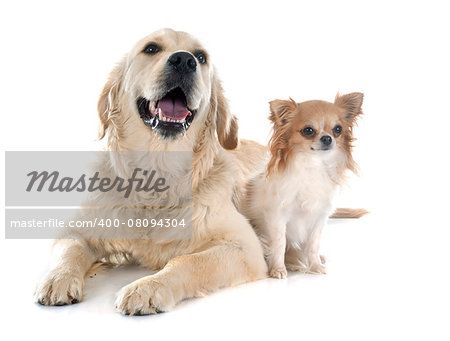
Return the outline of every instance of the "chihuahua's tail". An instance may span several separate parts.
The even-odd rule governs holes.
[[[365,215],[370,213],[366,210],[361,208],[337,208],[334,213],[329,217],[332,218],[342,219],[351,218],[360,218]]]

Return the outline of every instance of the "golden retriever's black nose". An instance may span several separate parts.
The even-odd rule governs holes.
[[[170,68],[175,71],[182,73],[189,73],[194,72],[196,71],[197,63],[194,56],[191,54],[187,52],[178,52],[174,53],[169,57],[167,62]]]

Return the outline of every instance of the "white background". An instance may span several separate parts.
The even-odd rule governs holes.
[[[450,88],[449,11],[443,2],[284,1],[153,1],[84,1],[70,2],[28,1],[2,2],[0,6],[1,137],[3,150],[99,150],[103,145],[95,141],[97,126],[96,102],[108,73],[125,52],[140,38],[164,26],[191,32],[203,42],[219,72],[233,111],[240,118],[240,136],[265,143],[269,132],[267,101],[291,96],[298,101],[313,99],[333,100],[336,92],[365,92],[364,116],[356,132],[358,139],[355,156],[362,170],[360,178],[352,178],[339,199],[339,206],[366,207],[372,215],[357,221],[330,222],[324,236],[323,251],[328,257],[328,276],[290,275],[286,281],[270,279],[220,291],[206,298],[186,301],[169,313],[147,317],[125,317],[113,312],[114,293],[122,286],[148,273],[146,269],[128,268],[108,271],[86,281],[85,302],[69,307],[41,307],[31,302],[35,282],[45,269],[48,258],[48,241],[26,240],[1,240],[1,333],[20,338],[59,339],[128,338],[211,339],[276,338],[293,337],[306,340],[386,340],[411,339],[448,340],[449,299],[449,170]]]

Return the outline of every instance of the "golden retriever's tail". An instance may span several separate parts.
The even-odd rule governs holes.
[[[334,213],[329,217],[332,218],[342,219],[351,218],[360,218],[365,215],[370,213],[370,212],[364,209],[360,208],[337,208]]]

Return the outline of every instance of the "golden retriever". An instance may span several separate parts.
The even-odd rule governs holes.
[[[181,300],[213,291],[220,288],[267,277],[267,268],[260,243],[250,224],[236,208],[240,195],[235,189],[242,188],[246,177],[250,175],[264,156],[263,148],[251,142],[243,142],[244,147],[256,152],[251,156],[243,151],[231,153],[226,150],[236,149],[239,142],[237,120],[230,112],[210,56],[198,41],[186,33],[164,28],[140,40],[113,70],[101,94],[98,106],[101,124],[100,139],[107,135],[109,151],[192,151],[192,162],[188,166],[182,161],[165,169],[166,174],[176,169],[192,166],[192,237],[188,239],[101,239],[88,238],[55,240],[51,268],[36,289],[36,300],[43,305],[63,305],[82,301],[84,277],[95,262],[115,254],[127,254],[140,264],[158,272],[153,275],[142,278],[122,288],[117,296],[116,309],[123,314],[137,315],[169,311]],[[111,173],[120,173],[119,163],[111,163]]]

